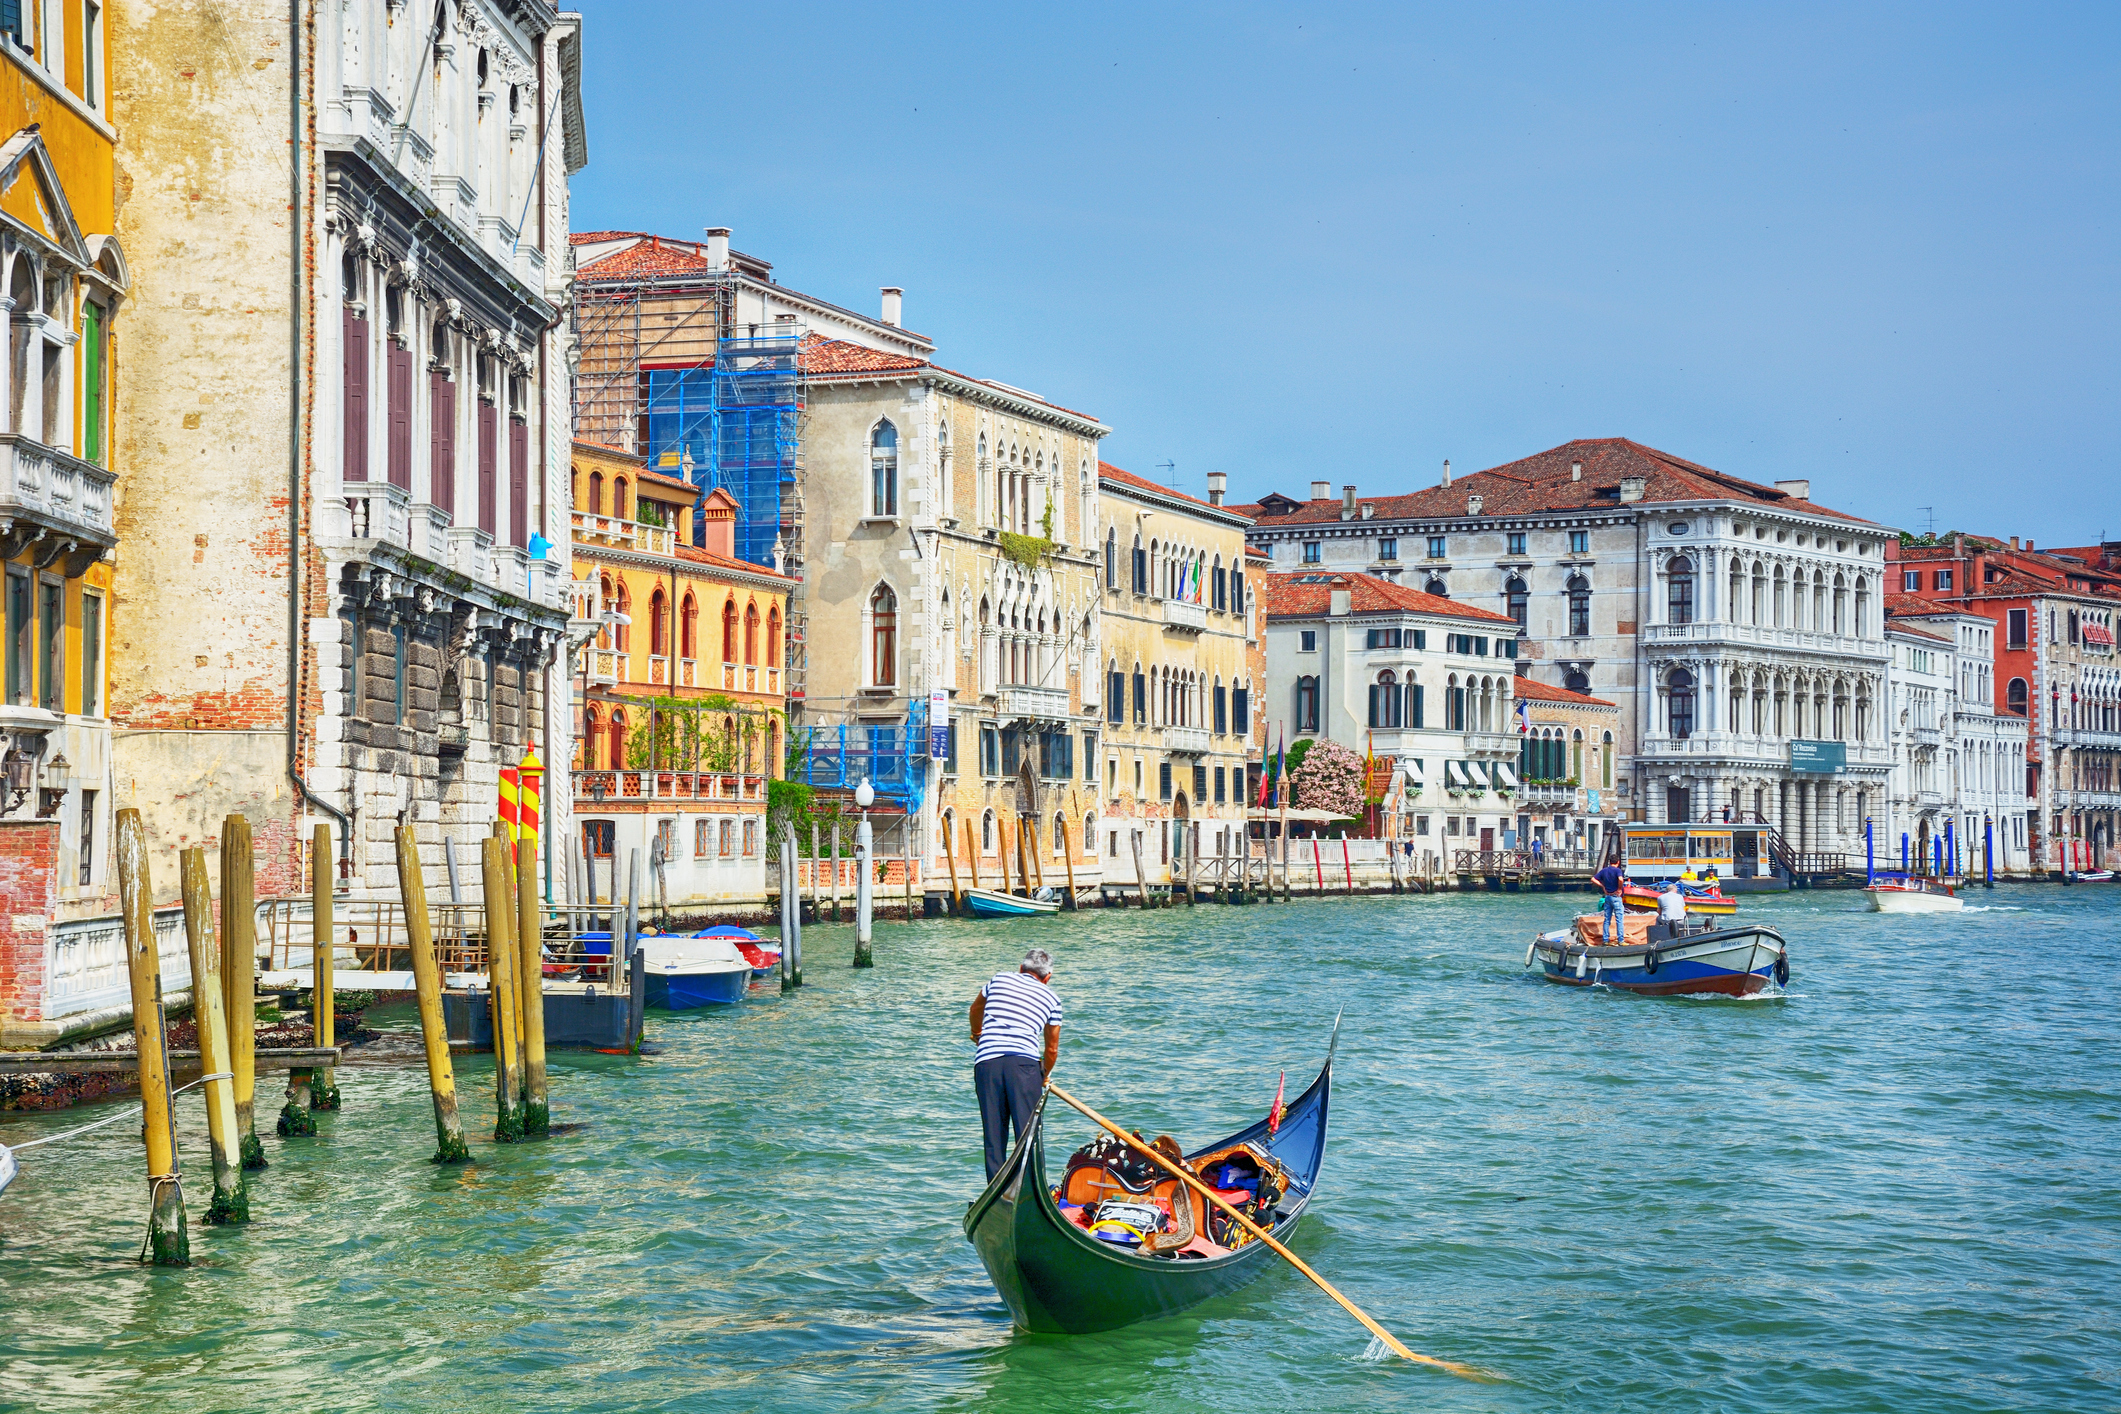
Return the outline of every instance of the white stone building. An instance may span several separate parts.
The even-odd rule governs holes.
[[[1888,595],[1888,639],[1892,646],[1890,722],[1894,761],[1886,808],[1876,819],[1877,859],[1882,867],[1899,868],[1902,834],[1908,836],[1910,856],[1934,860],[1927,841],[1946,835],[1947,820],[1958,867],[1979,878],[1991,860],[1996,876],[2024,876],[2032,866],[2026,827],[2028,726],[2025,717],[1999,710],[1996,699],[1994,619],[1908,594]]]

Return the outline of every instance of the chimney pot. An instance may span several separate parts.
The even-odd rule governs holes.
[[[1647,490],[1647,478],[1640,476],[1622,477],[1619,487],[1619,498],[1622,503],[1640,502],[1645,497]]]
[[[1343,487],[1342,507],[1341,516],[1343,520],[1353,519],[1357,513],[1357,491],[1354,485],[1350,484]]]
[[[1317,501],[1330,499],[1330,483],[1323,480],[1314,480],[1311,484],[1311,491],[1310,500]]]
[[[1452,477],[1450,460],[1444,459],[1440,485],[1447,487],[1451,484]]]
[[[1212,506],[1220,506],[1224,504],[1227,482],[1227,474],[1219,471],[1212,471],[1207,474],[1208,501]]]
[[[2034,551],[2035,547],[2034,542],[2029,536],[2025,542],[2025,550],[2030,553]]]
[[[707,248],[706,257],[710,270],[720,271],[728,268],[730,228],[707,228]]]
[[[1810,479],[1790,479],[1788,480],[1779,480],[1774,483],[1776,489],[1792,499],[1810,500]]]
[[[1580,461],[1574,461],[1571,465],[1571,482],[1580,482],[1582,475],[1582,467]]]
[[[901,326],[903,289],[899,287],[883,287],[881,291],[882,299],[881,322],[896,327]]]
[[[2020,542],[2019,537],[2015,535],[2011,537],[2011,548],[2015,551],[2020,549]]]

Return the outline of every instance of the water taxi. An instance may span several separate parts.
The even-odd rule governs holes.
[[[1933,877],[1881,873],[1873,874],[1865,890],[1871,911],[1883,913],[1936,913],[1962,911],[1964,904],[1948,881]]]
[[[1785,984],[1790,976],[1786,943],[1777,930],[1763,925],[1714,926],[1689,919],[1675,924],[1658,923],[1641,913],[1624,914],[1625,932],[1619,942],[1604,942],[1601,914],[1580,915],[1572,926],[1537,935],[1526,950],[1525,967],[1539,963],[1548,982],[1583,987],[1600,985],[1646,995],[1754,995],[1770,983]]]

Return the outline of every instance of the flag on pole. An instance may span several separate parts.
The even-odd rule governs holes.
[[[1520,734],[1528,734],[1530,728],[1528,706],[1528,699],[1519,697],[1516,702],[1515,712],[1518,719],[1518,730]]]
[[[1277,1092],[1268,1120],[1268,1124],[1270,1139],[1276,1132],[1285,1112],[1284,1099],[1286,1075],[1284,1070],[1278,1083]]]

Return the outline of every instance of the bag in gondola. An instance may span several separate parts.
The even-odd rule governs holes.
[[[1063,1192],[1073,1191],[1068,1179],[1081,1168],[1101,1169],[1130,1193],[1145,1193],[1164,1175],[1161,1169],[1151,1160],[1110,1134],[1102,1134],[1070,1156],[1065,1167],[1061,1188]]]

